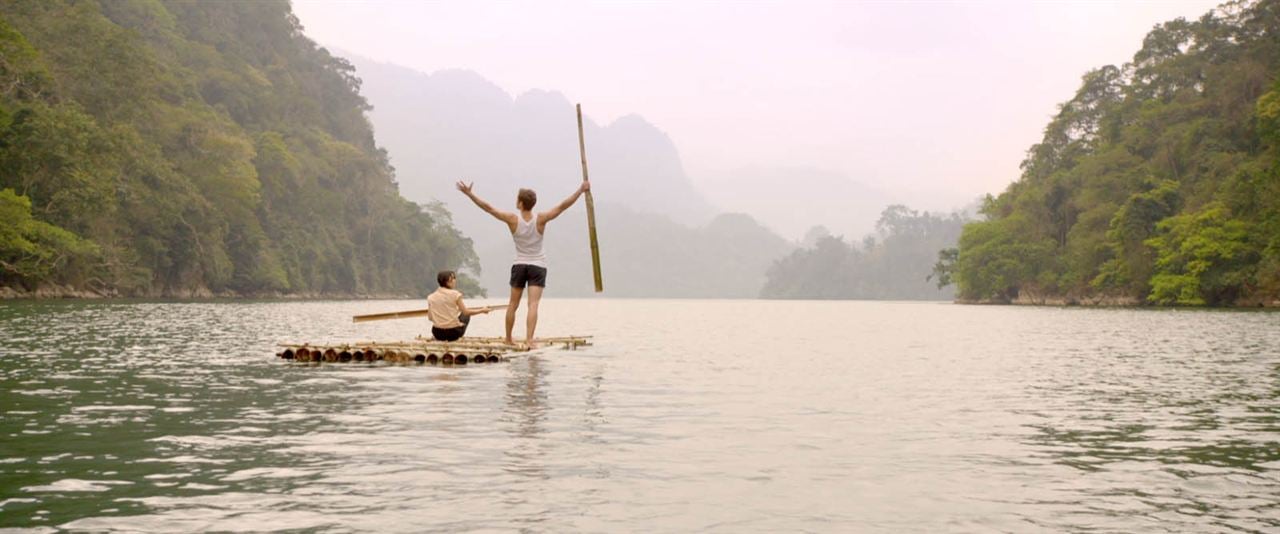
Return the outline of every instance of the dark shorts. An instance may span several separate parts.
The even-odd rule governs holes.
[[[526,285],[546,288],[546,282],[547,268],[526,264],[513,264],[511,269],[510,286],[513,288],[525,289]]]
[[[458,320],[463,323],[462,326],[444,329],[433,327],[431,330],[433,338],[440,341],[454,341],[464,336],[470,320],[472,316],[466,315],[461,315]]]

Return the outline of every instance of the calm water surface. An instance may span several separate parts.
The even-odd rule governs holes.
[[[410,338],[426,328],[421,320],[351,324],[350,315],[419,307],[406,301],[169,303],[59,302],[0,304],[0,527],[87,530],[567,531],[879,532],[996,531],[1280,531],[1280,313],[972,307],[936,303],[550,300],[543,304],[543,335],[594,334],[598,345],[579,351],[546,351],[507,363],[459,367],[287,363],[273,357],[275,342]],[[473,334],[499,335],[501,315],[477,317]]]

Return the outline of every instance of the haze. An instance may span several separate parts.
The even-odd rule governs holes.
[[[983,194],[998,192],[1019,175],[1018,163],[1061,102],[1070,98],[1087,69],[1128,61],[1153,25],[1178,17],[1196,18],[1216,6],[1215,1],[1029,3],[1025,2],[930,3],[846,2],[563,2],[513,3],[449,2],[344,2],[297,0],[294,8],[308,35],[323,45],[429,73],[454,68],[473,70],[516,96],[534,88],[560,91],[603,125],[628,114],[639,114],[672,137],[694,185],[727,210],[770,201],[735,197],[735,181],[776,174],[759,170],[808,168],[880,189],[889,199],[923,209],[951,210]],[[798,186],[780,181],[745,189],[757,191]]]

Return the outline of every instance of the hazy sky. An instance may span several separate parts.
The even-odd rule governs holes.
[[[1154,2],[869,2],[446,2],[295,0],[295,10],[310,37],[325,45],[428,72],[448,68],[472,69],[515,95],[533,88],[559,90],[602,124],[632,112],[646,118],[674,138],[692,180],[750,166],[813,167],[836,171],[929,209],[951,208],[985,192],[998,192],[1019,175],[1018,164],[1059,104],[1072,96],[1086,69],[1128,61],[1152,25],[1180,16],[1196,18],[1219,3],[1211,0],[1166,0]]]

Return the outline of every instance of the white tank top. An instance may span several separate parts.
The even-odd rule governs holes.
[[[546,268],[546,259],[543,249],[543,236],[537,229],[537,217],[536,213],[528,222],[519,214],[517,214],[517,226],[513,236],[516,251],[516,255],[513,264],[526,264]]]

